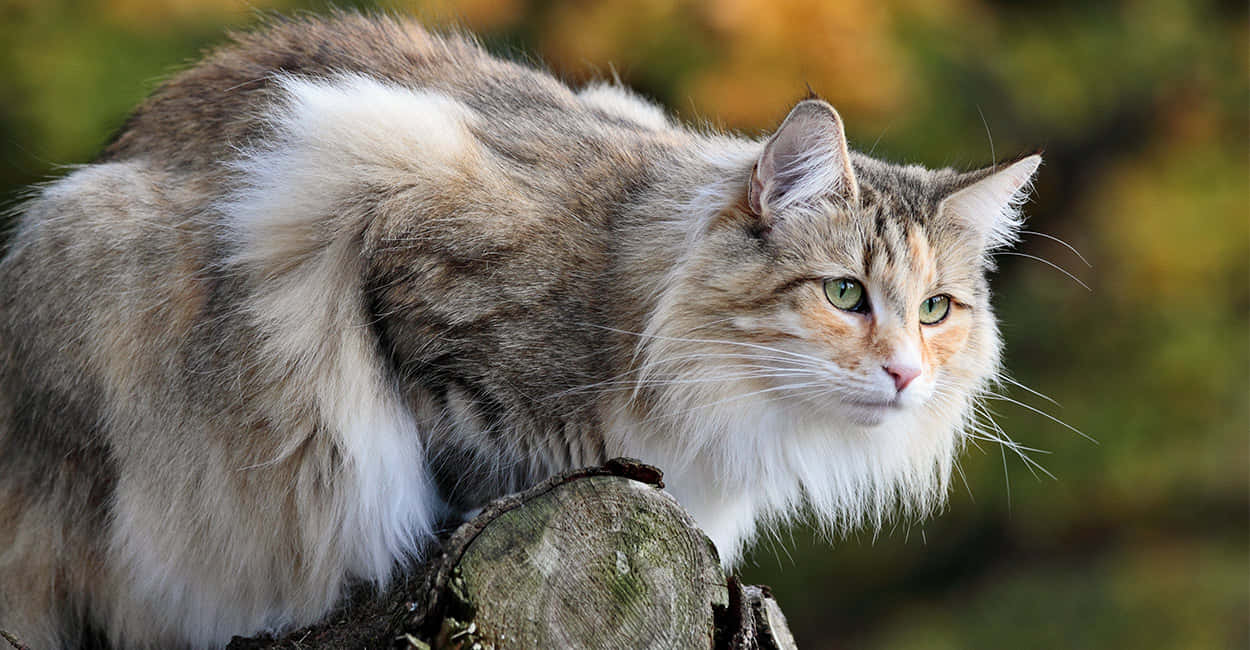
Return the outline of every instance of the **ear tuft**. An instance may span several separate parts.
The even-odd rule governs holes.
[[[1005,167],[996,166],[964,174],[956,184],[957,189],[943,200],[940,211],[949,214],[962,221],[981,237],[983,246],[987,251],[1012,244],[1023,221],[1020,209],[1028,197],[1033,178],[1043,159],[1037,152],[1026,156]]]
[[[851,164],[842,121],[832,106],[822,100],[808,99],[797,104],[768,142],[754,168],[748,190],[748,199],[751,209],[769,227],[778,214],[795,205],[811,205],[823,199],[837,199],[853,204],[858,202],[859,189]]]

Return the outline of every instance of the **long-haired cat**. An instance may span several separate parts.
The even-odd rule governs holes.
[[[799,102],[769,139],[755,140],[687,128],[630,92],[608,84],[573,90],[540,70],[491,57],[465,36],[432,36],[411,20],[350,15],[279,22],[227,45],[167,82],[139,107],[97,160],[46,186],[24,206],[0,268],[0,626],[38,648],[73,647],[91,634],[122,648],[217,647],[240,635],[312,623],[329,610],[352,581],[384,582],[430,540],[437,525],[563,469],[630,455],[664,468],[669,490],[690,510],[731,565],[757,528],[809,509],[832,529],[879,524],[893,513],[924,514],[943,500],[976,393],[997,372],[1000,345],[987,290],[988,252],[1012,242],[1037,155],[970,173],[889,164],[849,150],[839,115],[819,98]]]

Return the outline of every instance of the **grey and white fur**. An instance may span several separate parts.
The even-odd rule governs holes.
[[[421,554],[439,524],[565,469],[629,455],[665,468],[669,487],[733,564],[758,528],[810,510],[832,531],[930,511],[942,502],[976,394],[998,369],[1000,345],[985,279],[991,249],[1012,243],[1037,156],[969,173],[892,165],[849,150],[838,113],[818,98],[801,101],[770,139],[756,140],[682,127],[653,105],[614,84],[573,90],[543,71],[490,56],[466,36],[434,36],[409,19],[341,15],[278,21],[234,40],[164,84],[138,108],[98,159],[43,187],[24,206],[0,267],[0,626],[37,648],[69,648],[98,637],[119,648],[221,647],[232,637],[314,623],[358,580],[382,584]],[[842,277],[861,283],[867,307],[848,311],[832,305],[826,288]],[[949,298],[949,312],[939,324],[920,324],[917,310],[934,296]]]

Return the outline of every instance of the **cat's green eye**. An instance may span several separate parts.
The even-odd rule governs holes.
[[[847,278],[833,279],[824,281],[824,290],[827,298],[832,305],[843,310],[861,312],[866,311],[867,307],[866,300],[866,293],[861,283],[855,280]]]
[[[922,302],[920,309],[920,323],[930,325],[939,323],[946,318],[950,310],[950,297],[946,295],[937,295],[929,298]]]

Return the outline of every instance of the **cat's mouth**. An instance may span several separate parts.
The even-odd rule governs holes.
[[[848,400],[847,403],[853,407],[871,409],[881,409],[885,410],[892,409],[901,409],[902,405],[901,401],[897,399],[882,401],[870,401]]]
[[[878,424],[889,416],[902,410],[904,406],[898,398],[886,400],[844,400],[851,418],[860,424],[869,425]]]

